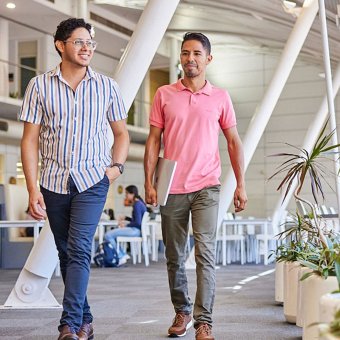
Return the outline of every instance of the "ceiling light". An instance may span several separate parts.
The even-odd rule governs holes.
[[[283,2],[283,6],[288,10],[292,9],[296,7],[296,3],[294,1],[290,1],[284,0]]]
[[[297,3],[294,1],[283,0],[282,2],[282,6],[285,12],[290,14],[295,17],[298,17],[300,14],[302,10],[302,8],[301,6],[297,6]]]
[[[13,3],[7,3],[6,6],[7,8],[12,9],[16,8],[16,5]]]
[[[124,7],[141,9],[142,8],[146,5],[147,1],[148,0],[93,0],[93,3],[98,5],[103,4],[114,5]]]

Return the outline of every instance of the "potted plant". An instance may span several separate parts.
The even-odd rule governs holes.
[[[328,262],[333,251],[329,251],[330,243],[322,227],[321,219],[318,215],[314,205],[306,199],[301,197],[300,194],[306,178],[308,176],[310,180],[312,195],[316,204],[318,203],[318,194],[324,199],[324,194],[321,181],[325,179],[325,174],[329,171],[320,160],[322,160],[326,157],[336,148],[340,145],[328,145],[334,133],[334,130],[327,134],[325,132],[328,120],[322,129],[318,138],[311,152],[294,146],[288,143],[287,145],[298,151],[298,153],[281,153],[273,156],[278,156],[288,158],[280,165],[278,169],[269,179],[273,178],[280,174],[285,174],[277,189],[278,190],[286,189],[284,199],[286,199],[287,195],[293,184],[297,179],[297,186],[294,191],[294,195],[296,202],[300,202],[307,205],[310,210],[311,223],[309,224],[305,242],[309,244],[309,248],[308,252],[311,252],[307,258],[299,261],[305,265],[308,264],[314,275],[309,274],[306,282],[313,286],[314,292],[305,301],[316,300],[316,305],[315,309],[318,318],[319,295],[315,293],[315,284],[324,284],[331,281],[335,281],[335,288],[327,288],[326,293],[337,288],[337,280],[326,280],[332,272],[332,268]],[[313,339],[315,334],[311,333],[306,335],[308,329],[304,327],[304,339]],[[312,262],[313,256],[322,259],[320,263],[326,264],[319,266]],[[308,318],[304,320],[304,326],[319,320],[309,320]],[[320,287],[319,292],[325,292]],[[305,310],[310,312],[312,307]],[[305,241],[301,238],[300,243]],[[302,255],[306,257],[306,252]],[[332,262],[334,267],[336,262]],[[315,275],[318,273],[322,275]]]

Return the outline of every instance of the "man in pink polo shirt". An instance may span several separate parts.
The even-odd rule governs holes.
[[[161,207],[163,239],[165,246],[170,293],[176,315],[168,332],[169,337],[184,336],[192,324],[192,303],[188,294],[187,279],[185,271],[185,251],[188,232],[188,219],[191,211],[193,233],[195,241],[195,253],[197,280],[197,289],[193,312],[196,332],[196,340],[213,340],[212,330],[212,312],[215,293],[215,250],[217,217],[218,213],[221,169],[218,142],[219,131],[222,130],[228,142],[228,151],[237,182],[237,187],[234,194],[235,212],[244,210],[247,199],[244,180],[244,165],[242,144],[236,128],[236,119],[231,99],[225,90],[214,87],[205,78],[206,67],[212,60],[210,43],[207,37],[200,33],[186,33],[182,43],[180,59],[184,72],[184,78],[173,84],[160,87],[156,92],[150,115],[150,133],[147,141],[144,162],[146,203],[157,205],[157,195],[152,181],[161,146],[161,138],[163,133],[164,153],[165,158],[177,161],[177,166],[169,197],[166,205]]]

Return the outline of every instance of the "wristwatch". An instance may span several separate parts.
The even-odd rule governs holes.
[[[120,163],[114,163],[110,166],[113,167],[118,167],[120,174],[123,174],[124,170],[124,165]]]

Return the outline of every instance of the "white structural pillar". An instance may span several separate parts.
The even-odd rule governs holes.
[[[331,130],[335,132],[332,137],[332,141],[333,145],[337,145],[338,143],[336,117],[334,105],[334,101],[331,69],[329,49],[327,27],[327,22],[325,10],[325,4],[324,0],[319,0],[319,14],[321,25],[323,48],[323,55],[326,80],[327,96]],[[337,198],[338,212],[340,212],[340,179],[338,174],[340,169],[339,165],[339,161],[338,148],[332,150],[336,152],[333,157],[334,158],[335,174],[336,190]]]
[[[48,287],[53,272],[58,262],[58,256],[52,233],[48,222],[46,222],[40,233],[20,274],[15,285],[5,303],[1,308],[17,309],[48,308],[62,308],[56,300]]]
[[[9,57],[9,30],[8,25],[9,25],[7,20],[0,18],[0,40],[1,44],[0,53],[0,96],[8,97],[9,95],[9,82],[8,77],[9,67],[8,63]]]
[[[78,18],[82,18],[86,21],[87,21],[88,13],[88,0],[76,0],[77,8],[77,14]]]
[[[177,39],[173,37],[171,37],[170,40],[170,66],[169,68],[170,72],[169,80],[170,84],[177,82],[178,78],[178,67],[177,67],[179,59],[179,44]]]
[[[127,110],[129,109],[133,101],[142,82],[168,26],[180,0],[149,0],[142,14],[135,30],[127,46],[115,71],[114,78],[119,85]]]
[[[313,147],[327,118],[328,113],[327,96],[325,95],[319,109],[311,123],[309,127],[303,142],[302,148],[310,152]],[[293,182],[293,183],[287,195],[285,200],[283,202],[285,191],[283,190],[277,203],[274,212],[272,219],[272,222],[274,226],[278,225],[280,217],[282,213],[286,208],[296,188],[297,184],[297,180]],[[340,87],[340,62],[335,71],[333,81],[333,88],[334,92],[332,96],[334,101],[334,99]]]
[[[271,81],[267,88],[262,101],[251,120],[243,141],[245,161],[245,171],[254,153],[277,102],[301,49],[311,27],[318,11],[318,5],[317,0],[305,0],[301,13],[296,22],[283,51],[278,65]],[[236,181],[232,169],[230,169],[227,174],[221,188],[219,211],[217,223],[219,229],[224,215],[233,200],[234,191],[236,187]],[[193,249],[186,264],[187,269],[195,267],[194,260],[194,249]]]

